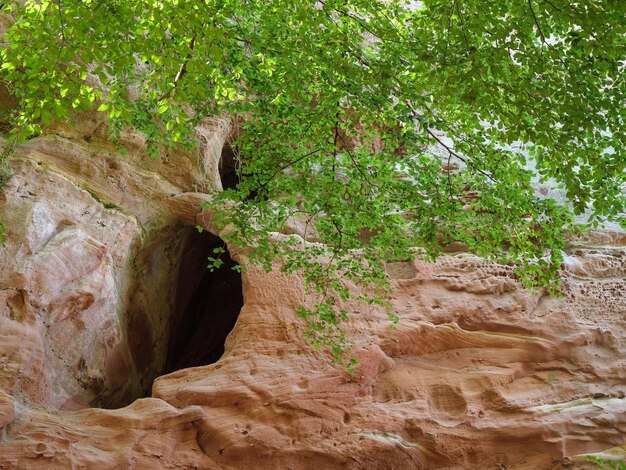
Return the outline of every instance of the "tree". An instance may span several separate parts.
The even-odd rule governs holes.
[[[15,143],[39,134],[51,120],[68,120],[91,107],[107,114],[112,139],[127,125],[142,130],[154,155],[161,146],[194,145],[196,126],[208,116],[227,115],[242,122],[242,134],[235,143],[241,156],[240,185],[215,196],[210,206],[221,225],[230,224],[229,241],[249,246],[249,259],[269,269],[278,258],[286,271],[303,270],[310,287],[319,294],[319,303],[312,309],[300,308],[313,344],[328,346],[339,359],[347,344],[340,325],[347,315],[339,305],[350,295],[366,302],[383,304],[389,282],[383,271],[385,261],[438,256],[446,244],[459,241],[480,256],[515,265],[521,280],[528,286],[556,291],[566,232],[574,229],[572,214],[589,213],[591,224],[625,219],[626,115],[626,3],[620,0],[430,0],[415,2],[400,0],[28,0],[23,4],[5,1],[4,12],[14,19],[2,51],[2,73],[20,104],[13,117],[12,139]],[[572,204],[567,207],[537,196],[531,183],[534,177],[561,184]],[[294,216],[307,219],[314,241],[291,236],[269,238]],[[364,296],[346,287],[345,280],[359,282]]]

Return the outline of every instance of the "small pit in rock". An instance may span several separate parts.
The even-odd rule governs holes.
[[[164,373],[169,373],[184,368],[215,363],[224,354],[224,345],[226,338],[233,328],[243,305],[243,298],[241,274],[233,269],[237,264],[230,256],[224,242],[218,237],[207,232],[198,233],[195,229],[189,229],[195,231],[191,235],[180,266],[175,307],[171,317],[170,332]],[[219,256],[224,265],[212,272],[207,267],[207,260],[208,256],[215,257]],[[226,251],[220,255],[214,253],[214,248],[222,248]]]

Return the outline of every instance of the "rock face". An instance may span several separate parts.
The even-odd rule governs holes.
[[[59,409],[79,409],[88,406],[117,406],[145,393],[164,362],[171,310],[174,302],[179,263],[191,229],[185,229],[162,201],[174,194],[200,187],[216,187],[216,174],[203,173],[202,160],[218,161],[214,157],[186,155],[151,162],[142,154],[140,145],[127,136],[128,155],[121,156],[117,148],[92,137],[90,142],[66,129],[58,129],[56,133],[29,142],[18,150],[11,163],[13,174],[1,191],[0,218],[9,231],[7,244],[0,252],[0,388],[18,399]],[[85,118],[85,134],[91,136],[99,124]],[[216,131],[212,138],[226,138]]]
[[[602,234],[572,244],[563,273],[564,298],[535,295],[521,288],[509,268],[486,263],[465,253],[451,254],[434,263],[396,263],[387,267],[394,280],[393,306],[401,321],[394,329],[380,310],[349,304],[349,329],[359,367],[354,377],[306,344],[294,308],[308,300],[301,278],[249,269],[242,277],[244,305],[218,363],[175,371],[154,381],[151,398],[139,398],[165,366],[182,259],[190,252],[191,227],[197,224],[213,231],[209,217],[199,212],[200,190],[219,187],[218,155],[229,130],[207,128],[205,152],[150,161],[141,156],[141,145],[128,136],[129,155],[123,157],[97,137],[98,122],[94,117],[90,131],[78,136],[67,129],[27,143],[12,161],[14,173],[0,196],[0,218],[9,229],[9,242],[0,254],[0,468],[158,468],[287,469],[584,468],[587,464],[569,460],[577,455],[623,445],[626,441],[626,240],[622,233]],[[246,263],[242,253],[233,252],[234,259]]]

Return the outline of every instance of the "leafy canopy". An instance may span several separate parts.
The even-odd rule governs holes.
[[[39,134],[51,120],[71,121],[80,112],[93,108],[108,114],[112,138],[129,125],[144,132],[154,155],[162,145],[192,145],[197,139],[194,129],[208,116],[229,116],[241,122],[242,134],[235,143],[241,157],[240,185],[215,196],[211,206],[220,225],[231,224],[230,241],[250,247],[249,258],[268,268],[278,258],[286,271],[302,270],[320,300],[313,309],[301,308],[312,344],[329,346],[340,359],[347,343],[340,325],[348,316],[342,305],[348,297],[382,305],[389,282],[384,273],[386,261],[411,259],[416,253],[433,259],[452,241],[465,244],[470,252],[515,266],[526,286],[556,288],[565,231],[572,229],[572,213],[591,212],[590,223],[625,219],[626,128],[625,124],[626,2],[617,0],[425,0],[411,3],[401,0],[28,0],[22,5],[7,1],[3,10],[15,20],[1,52],[1,72],[21,104],[14,115],[11,137],[17,142]],[[535,176],[561,184],[572,206],[568,208],[536,195],[531,182]],[[301,217],[309,240],[291,236],[269,239],[268,233],[283,230],[287,220]],[[348,286],[353,281],[363,286],[358,292]]]

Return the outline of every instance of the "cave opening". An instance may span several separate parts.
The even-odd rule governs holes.
[[[223,190],[232,189],[236,189],[238,184],[240,181],[240,176],[239,171],[241,167],[241,161],[237,149],[226,142],[222,148],[221,155],[218,167]]]
[[[243,304],[243,297],[241,273],[233,269],[237,264],[231,257],[222,239],[206,231],[200,232],[189,227],[187,246],[180,264],[176,293],[176,299],[171,317],[169,338],[165,363],[163,372],[168,373],[184,368],[210,364],[218,361],[224,353],[224,344],[228,335],[234,327]],[[212,271],[207,268],[207,260],[209,256],[218,257],[224,262],[221,267]],[[214,253],[215,248],[222,248],[226,251],[219,255]]]
[[[243,164],[241,156],[238,148],[226,142],[222,149],[218,166],[220,178],[223,190],[232,189],[237,190],[239,185],[244,178],[248,178],[248,182],[253,181],[256,183],[256,187],[248,188],[249,192],[242,197],[242,201],[266,201],[268,196],[262,184],[252,175],[248,173],[244,176],[242,170]]]

